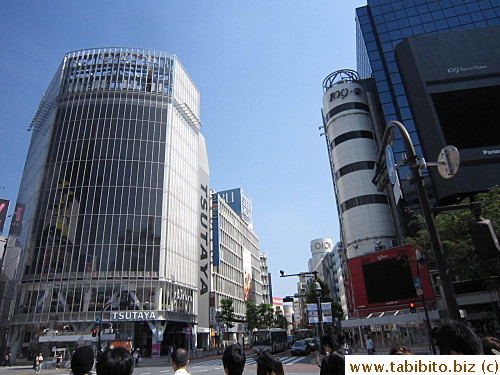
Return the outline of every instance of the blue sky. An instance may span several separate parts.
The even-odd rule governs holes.
[[[27,128],[37,108],[42,95],[65,54],[70,51],[96,47],[136,47],[162,50],[176,54],[201,92],[201,120],[204,124],[202,131],[207,139],[211,176],[211,187],[218,191],[242,186],[253,200],[254,230],[260,239],[261,251],[268,254],[275,296],[291,295],[296,289],[297,278],[279,278],[279,269],[289,273],[307,271],[311,240],[322,237],[339,241],[339,227],[325,142],[318,129],[322,124],[321,117],[322,80],[331,72],[344,68],[355,69],[355,8],[366,4],[366,0],[272,0],[219,0],[69,1],[65,0],[41,1],[16,0],[5,3],[0,16],[0,74],[2,85],[0,93],[0,198],[12,200],[9,214],[13,211],[30,137]]]

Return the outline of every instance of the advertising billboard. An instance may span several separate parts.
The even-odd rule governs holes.
[[[0,232],[3,232],[5,221],[6,220],[9,203],[9,200],[0,199]]]
[[[14,214],[13,213],[11,224],[9,231],[9,235],[12,236],[18,236],[21,234],[23,221],[24,213],[26,205],[20,203],[16,203]]]
[[[253,294],[252,291],[252,285],[253,277],[252,273],[251,256],[251,252],[243,247],[242,254],[243,263],[244,289],[244,302],[252,301]]]
[[[384,308],[389,309],[399,305],[406,305],[409,301],[417,299],[417,291],[414,280],[418,278],[422,281],[419,285],[425,296],[426,300],[433,300],[435,296],[427,266],[418,264],[416,259],[414,246],[407,245],[350,259],[349,264],[353,297],[355,305],[353,306],[355,310],[360,310],[378,308]]]
[[[500,113],[500,25],[470,30],[464,30],[405,38],[395,49],[395,53],[423,151],[425,159],[429,161],[436,161],[440,151],[446,145],[454,145],[460,151],[460,166],[457,173],[453,178],[445,179],[440,176],[436,168],[428,168],[438,202],[445,204],[453,202],[458,198],[482,191],[500,183],[499,174],[491,172],[500,168],[500,139],[498,131],[498,120]]]

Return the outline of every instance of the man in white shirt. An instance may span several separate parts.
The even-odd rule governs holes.
[[[189,362],[189,354],[187,350],[180,348],[175,348],[171,356],[172,366],[174,370],[174,375],[191,375],[187,372],[186,367]]]
[[[367,339],[366,342],[366,346],[368,354],[369,355],[373,355],[374,353],[374,342],[370,335]]]

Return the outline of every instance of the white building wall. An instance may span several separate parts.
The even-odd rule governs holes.
[[[345,80],[334,83],[325,91],[323,98],[323,110],[326,121],[325,128],[329,143],[331,159],[331,166],[334,177],[342,227],[343,241],[347,250],[347,257],[350,258],[373,252],[379,246],[391,247],[391,240],[396,237],[389,208],[385,194],[378,192],[375,186],[371,181],[374,174],[373,165],[377,158],[378,154],[370,120],[369,109],[363,86],[359,82]]]

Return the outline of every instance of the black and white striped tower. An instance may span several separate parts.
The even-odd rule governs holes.
[[[323,117],[325,133],[327,141],[343,240],[347,253],[348,259],[376,251],[392,247],[391,240],[396,237],[387,197],[384,193],[379,192],[372,182],[374,174],[374,168],[378,153],[370,118],[370,111],[364,87],[360,82],[358,74],[351,70],[339,70],[326,77],[323,83]]]

